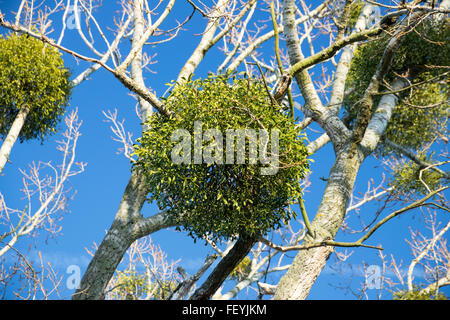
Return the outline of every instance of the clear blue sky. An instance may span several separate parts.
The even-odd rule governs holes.
[[[44,232],[32,252],[37,250],[63,274],[69,265],[78,264],[84,272],[90,258],[84,248],[91,248],[93,242],[100,243],[112,221],[130,174],[130,163],[125,157],[115,154],[118,144],[112,141],[108,123],[104,122],[102,111],[118,109],[119,117],[126,119],[126,128],[134,133],[134,138],[139,137],[140,127],[135,112],[136,101],[129,95],[129,91],[105,70],[99,70],[74,90],[68,111],[78,108],[79,116],[83,121],[76,159],[88,163],[85,172],[71,179],[71,186],[78,192],[69,204],[70,213],[63,215],[61,235],[54,239],[46,239]],[[194,35],[202,32],[204,21],[198,12],[175,40],[155,48],[157,64],[149,66],[155,73],[146,73],[145,82],[160,95],[167,90],[165,84],[176,78],[180,69],[197,44],[200,37]],[[10,159],[13,163],[7,165],[0,179],[0,189],[5,195],[9,207],[23,207],[25,202],[21,200],[19,190],[21,183],[19,168],[24,168],[32,161],[55,161],[59,155],[55,150],[55,141],[61,137],[57,134],[40,144],[37,140],[14,145]],[[181,259],[180,264],[190,273],[195,272],[210,249],[201,243],[196,243],[184,233],[169,229],[151,235],[152,239],[168,254],[169,261]],[[375,245],[382,243],[387,256],[394,254],[397,260],[408,264],[412,258],[409,247],[405,241],[409,236],[408,226],[416,227],[423,222],[420,213],[409,213],[387,224],[370,239],[369,243]],[[330,144],[314,155],[315,161],[312,166],[312,185],[305,194],[306,205],[311,218],[319,203],[326,183],[318,178],[327,176],[334,159]],[[335,276],[328,266],[322,273],[312,290],[309,299],[354,299],[351,295],[330,285],[338,285],[349,279]],[[348,261],[356,270],[364,263],[381,265],[376,253],[370,249],[356,249]],[[365,162],[357,178],[357,185],[365,190],[369,178],[381,181],[381,175],[372,176],[381,169],[374,170],[380,163],[371,158]],[[205,76],[208,71],[214,71],[222,57],[217,49],[212,49],[197,70],[194,76]],[[93,56],[81,42],[75,29],[67,30],[62,45],[89,56]],[[167,21],[160,27],[169,28],[174,26],[174,20],[183,21],[192,8],[184,1],[179,1]],[[97,15],[99,22],[107,21],[110,26],[114,1],[103,1],[104,5]],[[68,55],[64,55],[65,62],[75,76],[89,64],[77,60]],[[0,1],[0,7],[7,20],[13,20],[10,11],[16,10],[18,1]],[[145,205],[143,211],[144,216],[155,214],[157,210],[156,206]],[[18,245],[19,249],[26,250],[31,242],[23,238]],[[365,279],[356,273],[353,279],[354,288]],[[353,240],[358,238],[339,234],[338,240]],[[368,216],[376,210],[376,206],[365,207]],[[273,41],[269,41],[264,48],[273,52]],[[60,30],[60,18],[52,24],[55,29]],[[371,298],[375,298],[375,290],[369,291]],[[70,291],[66,289],[65,294],[69,297]],[[111,40],[111,31],[106,33]],[[450,290],[444,289],[448,296]],[[313,137],[315,133],[307,131]],[[273,280],[279,276],[270,276]]]

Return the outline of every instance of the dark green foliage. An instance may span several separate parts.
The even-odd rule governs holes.
[[[69,72],[64,66],[60,53],[54,48],[26,35],[12,34],[6,37],[0,36],[0,135],[5,136],[8,132],[20,108],[25,105],[30,109],[27,119],[19,135],[21,141],[37,138],[43,140],[45,136],[56,131],[56,126],[60,120],[68,103],[70,93]]]
[[[450,20],[445,20],[438,25],[430,20],[426,20],[405,36],[393,60],[392,67],[385,79],[387,83],[391,83],[399,74],[412,78],[412,87],[396,94],[402,99],[397,105],[385,133],[386,138],[406,148],[419,149],[437,137],[438,132],[444,136],[447,132],[446,122],[449,115],[449,104],[448,67],[450,63]],[[390,37],[385,35],[375,40],[371,40],[358,49],[352,62],[346,86],[354,91],[346,98],[345,105],[346,113],[355,117],[358,111],[358,103],[371,80],[380,59]],[[386,154],[394,151],[382,143],[377,151]],[[381,95],[377,95],[373,106],[376,107]],[[389,91],[388,87],[382,86],[379,91],[384,92]],[[433,107],[424,107],[433,105]]]
[[[156,201],[161,210],[166,210],[173,219],[195,239],[203,237],[207,235],[214,239],[223,238],[232,238],[238,235],[253,236],[266,233],[269,229],[279,227],[282,222],[291,218],[287,205],[302,195],[299,182],[308,171],[307,150],[303,143],[304,137],[293,124],[284,107],[272,105],[263,84],[259,80],[225,76],[210,76],[205,79],[189,80],[174,87],[170,95],[164,102],[167,109],[179,115],[170,119],[156,113],[147,122],[151,129],[144,133],[135,152],[138,157],[135,167],[140,169],[147,175],[150,186],[150,201]],[[253,129],[257,131],[263,127],[269,131],[275,128],[280,131],[279,142],[279,171],[274,175],[261,175],[261,171],[262,163],[250,164],[247,145],[244,164],[193,164],[194,147],[192,142],[192,160],[187,164],[174,164],[171,158],[172,149],[178,142],[171,141],[170,136],[177,129],[185,129],[194,137],[194,121],[202,121],[204,133],[206,129],[217,129],[222,132],[224,141],[226,129]],[[213,144],[210,140],[202,145],[203,149]]]

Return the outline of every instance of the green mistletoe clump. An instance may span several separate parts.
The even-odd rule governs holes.
[[[450,115],[449,100],[448,71],[450,64],[450,19],[444,20],[438,23],[432,20],[425,20],[414,29],[405,35],[394,57],[389,74],[384,78],[385,82],[378,92],[388,92],[392,90],[386,83],[391,83],[396,77],[403,76],[411,78],[408,89],[395,93],[399,99],[385,133],[386,138],[406,148],[417,150],[428,144],[438,136],[448,134],[447,119]],[[350,69],[346,85],[347,89],[352,93],[347,96],[344,104],[346,113],[355,119],[359,106],[358,101],[360,101],[375,71],[390,37],[385,35],[361,45],[355,53]],[[381,142],[377,152],[385,155],[396,151]],[[381,95],[377,95],[373,106],[376,107]]]
[[[158,113],[151,116],[147,122],[149,128],[138,141],[135,147],[137,159],[133,167],[147,176],[150,192],[149,201],[155,201],[161,210],[165,210],[177,225],[196,239],[207,236],[213,239],[233,238],[239,235],[256,236],[278,227],[292,217],[288,205],[301,196],[300,179],[304,178],[309,169],[308,154],[304,142],[305,137],[294,124],[285,107],[272,102],[265,86],[260,80],[234,75],[210,75],[205,79],[187,80],[174,86],[169,96],[163,100],[166,109],[175,115],[168,117]],[[244,134],[245,148],[238,150],[238,138],[226,135],[237,130]],[[261,161],[261,155],[266,150],[266,158],[272,161]],[[212,161],[205,161],[205,155],[209,155]],[[183,132],[183,137],[173,134]],[[255,162],[255,154],[260,156]],[[184,147],[179,145],[185,141]]]
[[[24,35],[18,35],[13,33],[8,36],[0,36],[0,135],[4,136],[8,134],[10,128],[20,109],[25,107],[30,110],[19,135],[21,141],[37,138],[43,140],[45,136],[54,133],[68,103],[71,91],[69,79],[70,73],[64,66],[60,51],[34,38]]]

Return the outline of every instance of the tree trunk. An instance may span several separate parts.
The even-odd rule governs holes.
[[[105,290],[116,269],[130,245],[136,240],[133,231],[133,225],[140,219],[142,219],[140,212],[144,203],[148,191],[142,183],[143,178],[137,173],[133,172],[122,198],[116,216],[112,225],[90,263],[80,284],[79,288],[73,296],[73,300],[96,299],[103,299],[105,294]]]
[[[25,105],[20,108],[18,113],[9,131],[7,136],[2,145],[0,149],[0,173],[2,172],[11,152],[12,148],[16,141],[28,115],[30,110],[28,106]]]
[[[373,95],[378,89],[378,85],[388,72],[394,55],[406,31],[416,23],[417,15],[412,21],[401,25],[389,42],[386,48],[368,87],[364,94],[364,103],[361,107],[351,136],[341,137],[340,141],[334,136],[340,134],[333,127],[326,124],[328,118],[323,116],[323,110],[319,110],[319,123],[325,130],[335,146],[336,159],[331,171],[323,197],[317,213],[312,223],[313,236],[305,238],[304,245],[334,239],[343,221],[356,178],[357,173],[363,161],[375,148],[390,118],[397,99],[392,99],[391,95],[384,96],[381,100],[376,112],[372,116]],[[288,271],[279,283],[273,299],[305,299],[327,261],[334,247],[318,247],[307,250],[303,250],[298,253]],[[293,0],[283,0],[283,15],[287,37],[286,38],[290,59],[295,61],[303,59],[298,43],[297,31],[291,26],[296,5]],[[308,100],[309,91],[313,92],[314,88],[311,83],[308,73],[304,71],[295,77],[307,104],[311,104]],[[403,83],[399,82],[395,85],[400,87]]]
[[[228,275],[233,271],[243,258],[245,258],[253,246],[256,241],[256,238],[243,237],[239,237],[232,249],[228,253],[219,263],[200,288],[198,288],[190,298],[190,300],[206,300],[210,299],[212,295],[216,292],[225,280]]]
[[[321,204],[315,217],[311,224],[312,229],[314,234],[314,238],[306,237],[304,244],[326,240],[333,240],[339,229],[343,221],[352,191],[358,170],[364,158],[361,151],[354,153],[350,151],[350,147],[347,147],[339,154],[331,171]],[[274,299],[287,300],[292,300],[305,299],[327,261],[330,255],[333,251],[333,247],[325,246],[300,251],[296,256],[291,266],[288,271],[282,278],[278,284]]]

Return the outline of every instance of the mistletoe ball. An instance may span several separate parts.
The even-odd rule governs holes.
[[[21,141],[37,138],[43,140],[46,135],[54,133],[68,103],[71,91],[69,79],[70,74],[67,68],[65,68],[59,51],[49,45],[27,35],[18,35],[14,33],[8,36],[0,36],[0,135],[4,136],[8,134],[10,128],[20,109],[25,107],[29,109],[29,113],[19,136]]]
[[[151,116],[147,122],[149,128],[138,141],[134,151],[137,157],[134,168],[147,176],[150,190],[150,201],[155,201],[161,210],[165,210],[178,227],[187,231],[196,239],[207,236],[212,239],[233,238],[239,235],[255,236],[267,233],[291,218],[290,204],[301,197],[300,179],[304,178],[309,169],[308,154],[304,142],[305,138],[289,115],[285,106],[279,105],[270,99],[264,83],[256,79],[234,75],[211,75],[205,79],[189,80],[174,85],[170,94],[163,102],[173,116],[168,117],[158,113]]]

